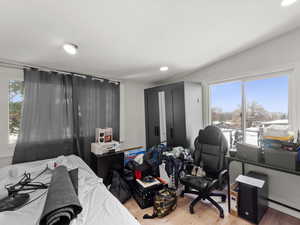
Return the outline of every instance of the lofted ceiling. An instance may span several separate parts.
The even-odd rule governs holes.
[[[128,79],[146,82],[155,82],[188,73],[225,57],[295,28],[300,24],[300,2],[286,9],[280,6],[281,0],[228,0],[224,1],[214,0],[114,0],[22,0],[0,0],[0,59],[13,60],[35,65],[44,66],[81,73],[94,74],[115,79]],[[79,46],[78,54],[74,56],[67,55],[61,47],[64,42],[71,42]],[[159,66],[169,66],[169,72],[159,72]]]

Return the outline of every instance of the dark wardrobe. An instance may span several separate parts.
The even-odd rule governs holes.
[[[202,126],[202,106],[201,102],[202,91],[200,83],[184,82],[177,83],[145,89],[145,111],[146,133],[146,142],[147,148],[151,147],[160,143],[167,143],[168,146],[175,147],[180,146],[193,148],[193,142]]]

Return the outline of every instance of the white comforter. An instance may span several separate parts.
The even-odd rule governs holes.
[[[83,210],[71,223],[71,225],[140,225],[136,220],[120,202],[108,191],[103,183],[101,178],[98,178],[88,166],[77,156],[72,155],[65,157],[63,156],[53,159],[13,165],[0,169],[0,200],[8,194],[4,185],[11,183],[15,183],[19,181],[25,171],[30,172],[33,177],[41,172],[48,164],[48,167],[53,168],[55,161],[57,165],[64,165],[69,169],[79,168],[78,191],[79,202],[82,204]],[[39,219],[46,199],[46,193],[41,197],[35,201],[16,211],[0,212],[0,225],[35,225],[39,223]],[[50,170],[40,176],[36,181],[46,182],[50,182],[51,176]],[[46,190],[40,190],[31,194],[31,200],[41,195]]]

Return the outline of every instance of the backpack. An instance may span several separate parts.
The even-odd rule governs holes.
[[[142,217],[145,219],[149,219],[157,217],[161,218],[166,216],[176,209],[177,204],[177,200],[176,191],[172,189],[168,188],[165,188],[161,190],[155,195],[154,201],[153,212],[152,216],[147,214]]]
[[[112,180],[111,187],[110,185],[109,191],[122,203],[124,203],[131,198],[131,191],[129,186],[123,179],[117,171],[113,171]]]

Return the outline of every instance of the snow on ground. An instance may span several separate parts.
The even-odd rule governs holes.
[[[17,142],[18,136],[17,134],[9,134],[9,144],[15,144]]]
[[[247,128],[246,133],[246,140],[245,140],[247,144],[250,144],[258,146],[258,128],[256,129],[250,128],[252,129]],[[228,144],[230,148],[230,134],[231,132],[232,140],[232,145],[234,142],[235,134],[236,130],[230,129],[222,129],[224,135],[228,143]]]

